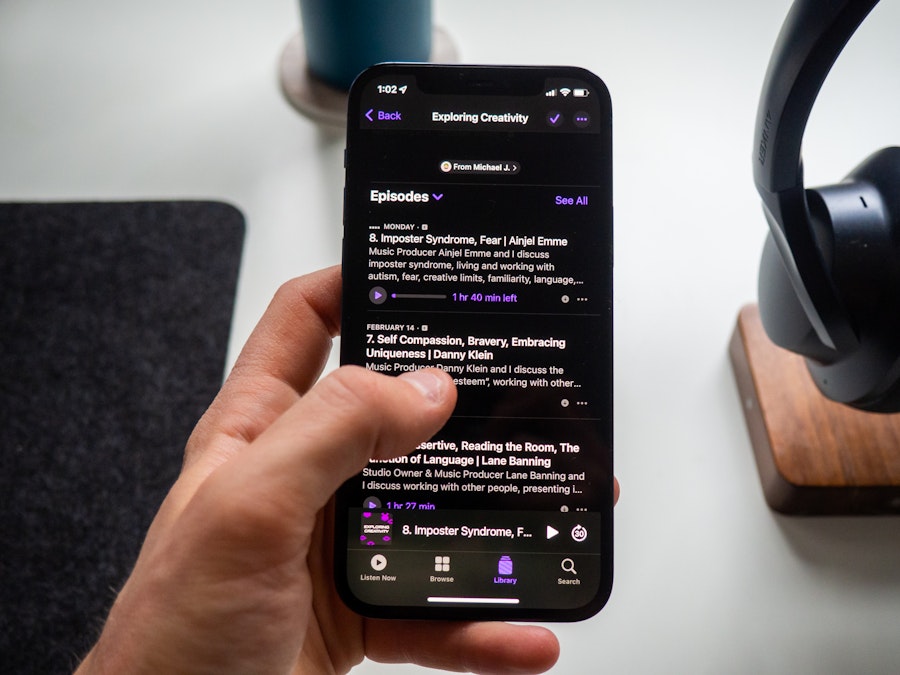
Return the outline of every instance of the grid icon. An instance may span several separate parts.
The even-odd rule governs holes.
[[[435,571],[440,572],[448,572],[450,569],[450,556],[435,556]]]

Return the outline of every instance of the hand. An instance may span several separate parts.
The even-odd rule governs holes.
[[[100,637],[78,673],[344,673],[366,657],[385,662],[409,662],[448,670],[486,672],[541,672],[555,664],[559,648],[555,636],[544,628],[497,623],[391,622],[365,619],[350,612],[337,597],[332,578],[329,501],[339,484],[362,469],[370,458],[390,458],[407,453],[441,427],[453,410],[457,394],[450,378],[439,370],[423,370],[393,378],[355,367],[342,367],[316,384],[339,326],[340,268],[333,268],[292,281],[281,288],[248,342],[218,397],[198,424],[187,445],[182,472],[153,521],[134,570],[116,600]]]

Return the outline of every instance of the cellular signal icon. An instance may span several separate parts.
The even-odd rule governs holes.
[[[561,88],[560,87],[559,92],[563,97],[567,97],[571,92],[572,90],[568,88]]]
[[[547,97],[553,97],[557,96],[557,90],[555,89],[551,89],[547,91],[546,90],[545,95]]]

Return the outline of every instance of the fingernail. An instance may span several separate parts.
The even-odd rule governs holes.
[[[403,373],[399,377],[419,390],[425,398],[435,403],[442,401],[445,396],[446,388],[446,379],[440,376],[431,370],[417,370]]]

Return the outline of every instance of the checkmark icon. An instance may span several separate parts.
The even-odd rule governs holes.
[[[437,201],[439,201],[443,198],[444,194],[442,193],[438,194],[432,193],[432,197]]]
[[[562,116],[560,112],[556,111],[550,111],[546,117],[547,123],[552,127],[559,126],[562,122]]]

